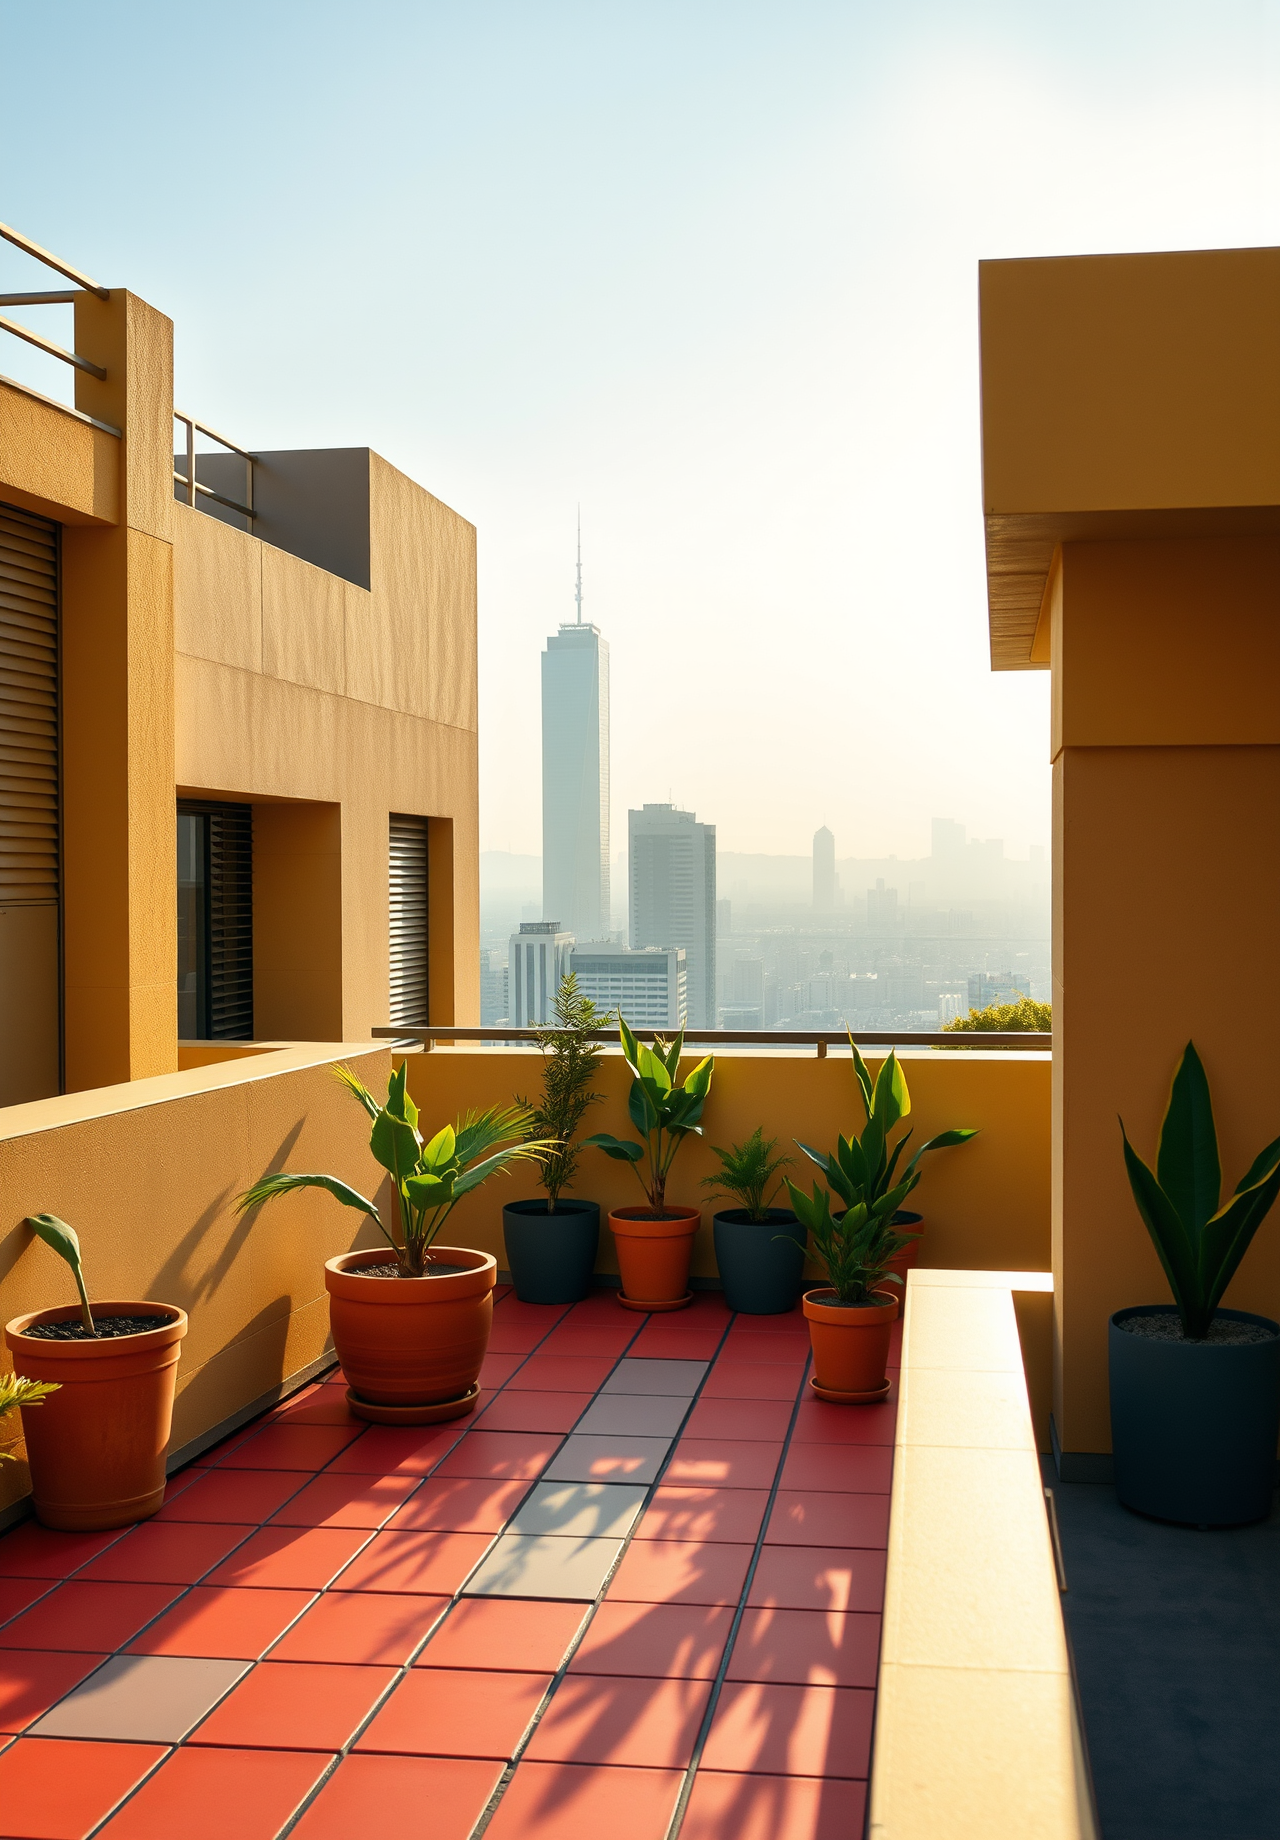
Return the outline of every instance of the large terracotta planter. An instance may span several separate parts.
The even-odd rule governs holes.
[[[410,1279],[360,1277],[361,1267],[387,1263],[388,1251],[378,1248],[341,1255],[326,1262],[325,1270],[334,1345],[348,1384],[348,1403],[356,1416],[382,1423],[428,1423],[460,1416],[474,1408],[478,1393],[478,1378],[490,1335],[497,1266],[492,1255],[468,1249],[433,1246],[430,1263],[464,1267],[461,1271]]]
[[[915,1268],[919,1262],[925,1223],[923,1215],[905,1209],[896,1211],[891,1224],[902,1232],[914,1235],[903,1248],[886,1262],[885,1269],[899,1275],[905,1284],[908,1271]]]
[[[815,1370],[810,1385],[820,1397],[837,1402],[865,1402],[883,1398],[890,1390],[886,1370],[892,1324],[898,1315],[898,1299],[887,1291],[876,1292],[876,1303],[857,1306],[837,1305],[832,1289],[818,1289],[804,1294],[803,1311],[809,1323]]]
[[[701,1220],[701,1210],[668,1205],[660,1216],[648,1207],[625,1208],[609,1212],[609,1225],[614,1235],[621,1277],[620,1304],[636,1311],[670,1311],[687,1306],[692,1300],[689,1278],[693,1239]]]
[[[162,1506],[180,1344],[189,1324],[186,1314],[176,1307],[148,1301],[116,1300],[93,1304],[96,1319],[124,1315],[164,1315],[171,1319],[163,1327],[113,1339],[51,1342],[25,1333],[35,1325],[79,1319],[79,1305],[62,1306],[18,1316],[6,1325],[6,1340],[18,1376],[59,1385],[61,1390],[22,1414],[37,1518],[48,1527],[74,1531],[111,1529],[146,1519]]]

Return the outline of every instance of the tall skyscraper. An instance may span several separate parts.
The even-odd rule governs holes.
[[[577,617],[548,638],[542,664],[543,915],[559,915],[565,927],[581,940],[607,939],[611,927],[610,864],[609,650],[596,625],[582,621],[582,575],[580,527],[575,597]]]
[[[562,929],[556,920],[521,923],[520,931],[509,938],[508,975],[508,1010],[506,1020],[517,1026],[537,1026],[549,1024],[553,1020],[555,998],[562,978],[568,973],[574,942],[572,933]]]
[[[835,842],[833,833],[824,825],[813,836],[813,905],[817,912],[831,912],[835,906],[836,875],[835,868]]]
[[[716,826],[698,823],[694,813],[678,810],[671,804],[645,804],[641,810],[628,813],[630,942],[633,949],[683,947],[686,955],[689,1023],[700,1028],[717,1026],[716,978]]]

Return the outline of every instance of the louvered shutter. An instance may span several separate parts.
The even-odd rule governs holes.
[[[209,1008],[210,1036],[214,1039],[251,1039],[253,1035],[252,867],[252,809],[250,805],[230,804],[212,808],[209,817]]]
[[[428,896],[428,820],[421,816],[390,814],[389,859],[390,925],[390,1023],[420,1026],[429,1021],[428,1000],[429,901]]]

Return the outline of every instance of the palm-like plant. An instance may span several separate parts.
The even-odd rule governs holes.
[[[766,1194],[779,1171],[793,1166],[793,1158],[774,1155],[778,1139],[764,1139],[763,1128],[758,1126],[742,1144],[734,1144],[729,1149],[711,1146],[722,1167],[718,1172],[703,1178],[702,1187],[736,1200],[753,1223],[766,1220],[769,1208],[784,1184],[779,1180],[766,1201]]]
[[[240,1212],[297,1189],[314,1187],[326,1190],[339,1202],[371,1217],[390,1246],[402,1277],[426,1276],[429,1250],[457,1203],[493,1175],[520,1160],[537,1161],[555,1145],[550,1141],[528,1141],[529,1113],[521,1108],[492,1108],[480,1114],[469,1113],[452,1126],[446,1125],[425,1143],[418,1129],[418,1110],[407,1090],[407,1064],[390,1075],[386,1103],[381,1104],[349,1069],[340,1065],[334,1072],[372,1118],[370,1147],[376,1160],[391,1177],[395,1212],[394,1231],[386,1225],[375,1203],[334,1176],[279,1171],[262,1177],[237,1199]]]
[[[664,1213],[666,1184],[670,1168],[686,1136],[702,1133],[699,1122],[712,1079],[714,1059],[705,1056],[678,1086],[676,1082],[684,1037],[683,1029],[670,1044],[657,1039],[652,1050],[638,1042],[625,1020],[619,1019],[620,1035],[624,1056],[633,1075],[628,1104],[630,1118],[644,1139],[643,1143],[598,1132],[585,1142],[601,1149],[612,1158],[632,1165],[653,1213],[660,1216]],[[641,1174],[639,1164],[646,1163],[646,1174]]]
[[[50,1394],[60,1389],[56,1383],[40,1382],[18,1376],[12,1372],[0,1373],[0,1420],[16,1408],[37,1406]],[[11,1452],[0,1451],[0,1462],[15,1460]]]
[[[850,1203],[839,1215],[832,1214],[830,1193],[815,1182],[811,1197],[788,1181],[787,1185],[796,1217],[811,1237],[813,1252],[839,1302],[855,1304],[873,1301],[873,1293],[885,1281],[901,1285],[903,1279],[888,1268],[888,1262],[908,1241],[909,1236],[894,1231],[891,1218],[896,1204],[891,1194],[869,1203],[864,1194]]]
[[[517,1105],[528,1112],[530,1140],[549,1141],[552,1147],[543,1153],[539,1178],[548,1195],[547,1212],[554,1213],[561,1190],[571,1186],[583,1145],[574,1141],[585,1111],[604,1096],[591,1089],[604,1047],[588,1038],[610,1019],[599,1012],[593,1001],[579,991],[575,973],[568,973],[561,981],[554,1000],[555,1027],[537,1031],[537,1044],[543,1055],[543,1092],[539,1104],[517,1097]]]
[[[1133,1196],[1169,1282],[1187,1340],[1204,1340],[1224,1293],[1257,1230],[1280,1193],[1280,1137],[1267,1146],[1254,1161],[1225,1205],[1220,1205],[1222,1176],[1210,1091],[1202,1062],[1189,1041],[1175,1074],[1159,1138],[1155,1173],[1133,1150],[1121,1121],[1124,1158]]]

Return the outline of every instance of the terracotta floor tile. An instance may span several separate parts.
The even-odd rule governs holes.
[[[354,1421],[349,1425],[269,1425],[221,1458],[216,1468],[319,1471],[360,1435],[360,1425]]]
[[[433,1470],[466,1432],[470,1419],[464,1418],[437,1427],[401,1428],[374,1426],[367,1428],[356,1442],[345,1448],[327,1469],[327,1474],[424,1475]]]
[[[421,1668],[456,1668],[526,1672],[550,1675],[557,1670],[584,1617],[584,1606],[577,1603],[524,1599],[478,1598],[461,1600],[431,1638],[414,1665]]]
[[[492,1431],[545,1432],[567,1433],[591,1403],[591,1394],[513,1389],[508,1388],[501,1393],[477,1420],[477,1428]]]
[[[164,1523],[149,1522],[139,1525],[78,1573],[78,1580],[185,1584],[197,1582],[255,1530],[251,1526],[226,1523],[172,1522]]]
[[[519,1322],[538,1329],[543,1336],[567,1315],[569,1306],[558,1304],[548,1305],[526,1303],[513,1294],[507,1299],[500,1312],[495,1311],[495,1323],[500,1322],[507,1328]]]
[[[621,1322],[605,1321],[592,1324],[567,1322],[554,1329],[543,1346],[544,1352],[555,1355],[608,1356],[614,1359],[622,1355],[635,1333],[635,1322]]]
[[[115,1817],[106,1832],[110,1840],[226,1840],[273,1840],[325,1769],[329,1760],[302,1751],[218,1750],[185,1747],[174,1752]]]
[[[715,1363],[701,1393],[703,1400],[722,1399],[779,1400],[794,1403],[798,1388],[798,1375],[790,1371],[786,1363],[737,1360],[726,1350]]]
[[[163,1744],[179,1744],[243,1675],[252,1664],[242,1660],[118,1654],[109,1659],[32,1727],[30,1736]]]
[[[572,1674],[616,1675],[653,1678],[711,1679],[715,1676],[735,1613],[730,1606],[707,1607],[668,1603],[654,1604],[607,1601],[598,1607],[569,1668]]]
[[[449,1605],[450,1597],[333,1591],[323,1594],[270,1652],[271,1661],[305,1661],[402,1666]]]
[[[0,1576],[54,1579],[65,1579],[123,1535],[121,1530],[99,1533],[69,1533],[53,1531],[29,1521],[0,1536]]]
[[[786,1437],[792,1411],[792,1404],[786,1400],[714,1398],[702,1397],[694,1407],[686,1428],[686,1436],[696,1439],[740,1439],[771,1442],[780,1445]]]
[[[0,1809],[7,1840],[82,1840],[166,1754],[164,1747],[139,1744],[95,1743],[73,1740],[21,1738],[0,1754]]]
[[[869,1768],[874,1693],[855,1689],[733,1682],[726,1683],[712,1721],[701,1763],[707,1769],[796,1776],[866,1778]]]
[[[333,1589],[341,1591],[381,1591],[406,1594],[453,1595],[490,1545],[490,1535],[444,1532],[383,1532],[379,1533],[336,1580]]]
[[[659,1541],[632,1541],[607,1591],[610,1601],[712,1605],[737,1605],[753,1551],[744,1545]]]
[[[865,1548],[840,1550],[786,1546],[767,1546],[762,1550],[748,1599],[749,1606],[880,1613],[883,1605],[886,1554]]]
[[[166,1503],[155,1518],[156,1522],[187,1522],[256,1524],[268,1518],[307,1483],[307,1474],[295,1471],[212,1470],[198,1472],[188,1488]]]
[[[504,1386],[521,1367],[526,1357],[526,1352],[501,1352],[490,1347],[482,1363],[479,1376],[482,1386],[497,1390]]]
[[[502,1773],[499,1762],[398,1756],[348,1755],[291,1832],[297,1840],[424,1840],[424,1810],[430,1810],[430,1840],[467,1840]]]
[[[674,1770],[603,1768],[577,1765],[530,1762],[522,1760],[486,1832],[486,1840],[620,1840],[665,1840],[682,1781],[682,1773]]]
[[[768,1334],[734,1325],[725,1339],[721,1358],[754,1363],[784,1365],[793,1371],[797,1383],[810,1351],[808,1336]]]
[[[0,1733],[16,1735],[36,1720],[107,1658],[104,1654],[33,1650],[19,1651],[5,1651],[0,1664]]]
[[[389,1519],[419,1485],[418,1478],[407,1475],[373,1477],[324,1473],[313,1479],[272,1517],[273,1524],[286,1526],[376,1529]]]
[[[629,1357],[642,1358],[675,1359],[708,1362],[714,1358],[720,1345],[719,1333],[674,1332],[655,1323],[644,1329],[628,1350]]]
[[[394,1515],[388,1525],[393,1531],[449,1531],[493,1534],[499,1532],[529,1492],[530,1483],[522,1480],[496,1482],[481,1478],[443,1477],[427,1481],[404,1507]]]
[[[825,1612],[772,1608],[747,1610],[743,1615],[727,1671],[727,1679],[874,1689],[877,1679],[881,1617],[876,1614]]]
[[[513,1358],[517,1363],[534,1350],[549,1331],[549,1327],[519,1324],[507,1325],[496,1312],[488,1346],[489,1352],[503,1359]]]
[[[685,1438],[677,1444],[663,1479],[664,1483],[721,1488],[769,1489],[774,1482],[782,1445],[748,1440],[734,1441]]]
[[[569,1675],[563,1679],[530,1740],[526,1755],[532,1761],[603,1764],[662,1769],[679,1769],[687,1766],[712,1686],[705,1680],[655,1680]]]
[[[755,1544],[769,1498],[767,1489],[705,1488],[664,1484],[657,1489],[636,1531],[636,1539],[688,1540],[701,1542]]]
[[[307,1663],[270,1660],[261,1662],[208,1716],[187,1742],[191,1744],[336,1752],[346,1744],[395,1675],[394,1667]]]
[[[793,1445],[789,1448],[781,1480],[782,1488],[789,1491],[811,1492],[889,1493],[891,1488],[893,1452],[889,1447],[866,1445]]]
[[[180,1587],[132,1583],[84,1583],[74,1580],[64,1584],[0,1630],[0,1649],[25,1648],[108,1652],[119,1647],[181,1595]]]
[[[859,1445],[893,1445],[896,1433],[895,1400],[865,1405],[835,1405],[811,1398],[804,1401],[797,1412],[793,1444]]]
[[[313,1600],[313,1594],[306,1591],[225,1588],[197,1586],[186,1592],[160,1620],[129,1646],[129,1653],[140,1653],[257,1659]]]
[[[0,1577],[0,1625],[22,1612],[53,1588],[54,1581],[50,1579],[25,1579]]]
[[[551,1675],[510,1671],[435,1670],[412,1670],[390,1697],[353,1748],[360,1753],[382,1752],[508,1760],[515,1750],[550,1683]]]
[[[356,1422],[345,1399],[345,1388],[329,1387],[316,1387],[293,1399],[266,1415],[266,1423],[337,1425],[351,1426]]]
[[[558,1435],[509,1432],[474,1431],[469,1433],[439,1466],[438,1475],[501,1479],[532,1479],[538,1477],[556,1452],[562,1440]]]
[[[696,1776],[681,1833],[681,1840],[802,1840],[850,1840],[864,1831],[866,1786],[859,1781],[714,1772],[703,1768]]]
[[[766,1545],[886,1547],[889,1521],[889,1496],[885,1494],[825,1493],[779,1490],[766,1534]]]
[[[629,1326],[632,1334],[636,1332],[640,1320],[632,1313],[624,1310],[618,1301],[619,1291],[615,1285],[594,1290],[587,1297],[571,1307],[562,1319],[565,1326],[570,1327],[582,1324],[611,1324]]]
[[[210,1574],[207,1583],[217,1586],[309,1590],[322,1590],[355,1555],[369,1536],[365,1528],[302,1528],[274,1525],[258,1530],[227,1561]]]
[[[523,1389],[594,1393],[604,1382],[614,1364],[612,1356],[561,1355],[539,1352],[531,1357],[520,1370],[519,1383]]]

